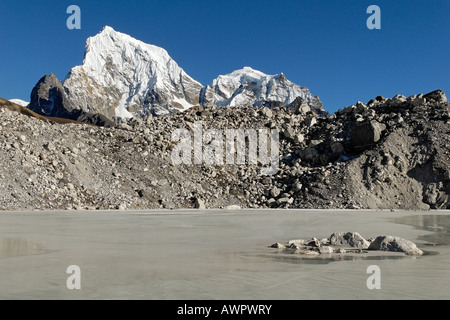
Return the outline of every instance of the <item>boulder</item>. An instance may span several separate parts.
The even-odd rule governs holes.
[[[381,137],[382,132],[386,129],[386,125],[382,124],[375,120],[371,121],[355,127],[351,132],[351,142],[353,147],[363,147],[372,145],[379,141]]]
[[[356,109],[358,113],[361,113],[368,109],[367,105],[366,105],[360,101],[359,100],[356,104]]]
[[[340,114],[343,115],[349,114],[353,113],[356,109],[356,106],[355,105],[351,105],[344,108],[344,109],[340,111]]]
[[[194,204],[196,209],[198,209],[202,210],[206,209],[205,202],[202,200],[198,198],[196,198]]]
[[[312,239],[308,241],[306,245],[310,247],[320,247],[320,243],[318,239],[314,238],[312,238]]]
[[[56,148],[54,144],[51,141],[49,142],[45,144],[44,143],[44,148],[48,150],[48,151],[52,151],[56,150]]]
[[[311,111],[311,109],[307,102],[308,101],[306,101],[300,97],[298,97],[289,105],[289,109],[294,110],[294,113],[297,114],[305,114]]]
[[[308,160],[312,160],[316,159],[319,155],[319,153],[316,148],[311,147],[309,147],[305,149],[299,149],[295,152],[301,159]]]
[[[391,236],[379,236],[372,242],[368,248],[368,250],[376,250],[396,252],[403,252],[408,255],[417,255],[419,256],[423,254],[423,251],[418,248],[414,243],[408,240],[399,237]]]
[[[279,196],[281,192],[281,190],[279,188],[275,187],[273,187],[270,191],[270,195],[275,198]]]
[[[286,249],[286,246],[280,243],[275,243],[270,246],[272,248],[276,248],[282,250]]]
[[[293,240],[290,240],[288,243],[290,247],[293,246],[298,247],[302,247],[306,245],[306,240],[302,239],[297,239]]]
[[[299,134],[295,135],[294,139],[294,143],[299,144],[303,143],[305,139],[303,134]]]
[[[395,107],[400,106],[406,102],[407,100],[407,99],[404,95],[398,94],[392,98],[391,102],[390,102],[392,107]]]
[[[424,195],[423,200],[424,202],[430,205],[432,205],[436,204],[439,194],[439,192],[435,183],[431,183],[433,184],[428,185],[424,191]]]
[[[301,191],[301,190],[303,186],[301,183],[298,182],[292,185],[292,189],[295,191]]]
[[[283,134],[285,137],[289,139],[293,139],[294,137],[295,132],[293,128],[291,127],[287,127],[283,132]]]
[[[266,107],[262,107],[260,112],[261,114],[262,115],[267,118],[272,118],[273,114],[272,110]]]
[[[409,97],[408,96],[408,100],[413,107],[417,107],[425,103],[425,99],[422,94],[418,94],[420,95],[413,95]]]
[[[341,154],[345,153],[345,150],[343,146],[340,142],[333,142],[330,147],[332,152],[337,154]]]
[[[334,251],[333,247],[329,246],[322,246],[318,248],[319,253],[322,254],[333,254],[334,252]]]
[[[311,117],[307,119],[306,119],[305,123],[307,127],[310,127],[314,126],[317,122],[317,118],[315,117]]]
[[[436,102],[447,102],[447,99],[445,93],[441,90],[436,90],[424,95],[424,98],[427,100],[433,100]]]
[[[333,233],[330,237],[330,244],[333,245],[338,246],[348,246],[354,248],[365,249],[369,248],[370,244],[367,240],[362,237],[359,233],[355,232],[336,232],[338,233]]]

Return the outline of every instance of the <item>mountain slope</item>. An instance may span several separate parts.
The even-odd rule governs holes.
[[[63,209],[126,209],[192,208],[202,201],[208,209],[238,205],[243,208],[272,208],[335,209],[342,208],[418,210],[437,209],[450,209],[450,106],[443,91],[438,90],[425,95],[401,96],[385,99],[381,97],[343,109],[328,117],[316,117],[318,121],[312,122],[313,113],[294,113],[284,108],[269,109],[246,106],[233,109],[207,105],[203,109],[195,108],[153,121],[130,121],[130,125],[110,128],[81,125],[62,125],[36,119],[10,110],[31,111],[0,98],[0,198],[0,210]],[[279,128],[279,170],[271,175],[262,175],[263,163],[251,164],[249,155],[245,164],[174,164],[173,153],[179,142],[173,140],[173,132],[182,128],[193,130],[194,121],[201,121],[204,129],[214,129],[226,139],[226,130],[233,128],[247,128],[269,133],[269,128]],[[248,151],[251,143],[262,145],[249,136]],[[216,146],[213,153],[222,152]]]

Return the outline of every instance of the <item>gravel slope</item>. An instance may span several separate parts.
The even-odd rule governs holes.
[[[428,94],[406,97],[399,95],[390,99],[378,97],[366,104],[361,102],[338,111],[329,117],[320,117],[302,103],[296,110],[257,108],[247,106],[227,108],[213,106],[195,107],[183,113],[140,121],[136,119],[108,128],[38,116],[4,99],[0,99],[0,210],[101,209],[191,208],[195,207],[218,208],[233,205],[252,208],[316,208],[425,209],[450,209],[450,126],[449,105],[443,92],[439,90]],[[178,128],[192,129],[200,123],[204,131],[213,128],[223,132],[227,129],[264,129],[277,128],[280,132],[280,169],[275,175],[262,175],[259,166],[251,164],[241,165],[173,164],[171,155],[178,142],[172,140],[172,133]]]

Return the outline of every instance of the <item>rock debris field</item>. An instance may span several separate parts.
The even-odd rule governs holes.
[[[0,210],[17,210],[88,209],[93,210],[124,209],[237,208],[398,209],[411,210],[450,209],[450,106],[443,91],[438,91],[406,97],[399,94],[391,98],[377,97],[366,103],[358,102],[331,115],[318,115],[301,101],[287,109],[283,107],[219,107],[212,105],[192,108],[184,112],[141,120],[136,118],[126,123],[108,123],[103,126],[40,116],[7,100],[0,99]],[[171,138],[176,129],[192,129],[198,122],[205,129],[279,129],[279,169],[272,175],[262,175],[260,164],[173,164],[172,152],[178,143]]]

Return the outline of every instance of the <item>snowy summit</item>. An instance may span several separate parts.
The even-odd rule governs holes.
[[[274,102],[286,106],[292,103],[295,99],[299,97],[306,101],[311,107],[315,107],[319,109],[323,108],[319,98],[312,95],[308,88],[297,85],[286,78],[283,73],[275,75],[268,75],[260,71],[252,69],[251,67],[245,67],[241,69],[226,75],[221,75],[214,80],[211,85],[209,85],[202,90],[201,99],[201,103],[213,103],[219,106],[239,106],[247,104],[255,106],[271,106]]]
[[[83,111],[98,112],[110,117],[116,116],[126,118],[138,115],[144,116],[151,113],[158,114],[165,114],[174,109],[184,110],[198,104],[199,95],[202,85],[185,73],[164,49],[135,39],[128,35],[116,31],[107,25],[100,33],[87,39],[83,65],[74,67],[67,76],[63,84],[68,90],[68,97],[71,102],[78,105]]]

